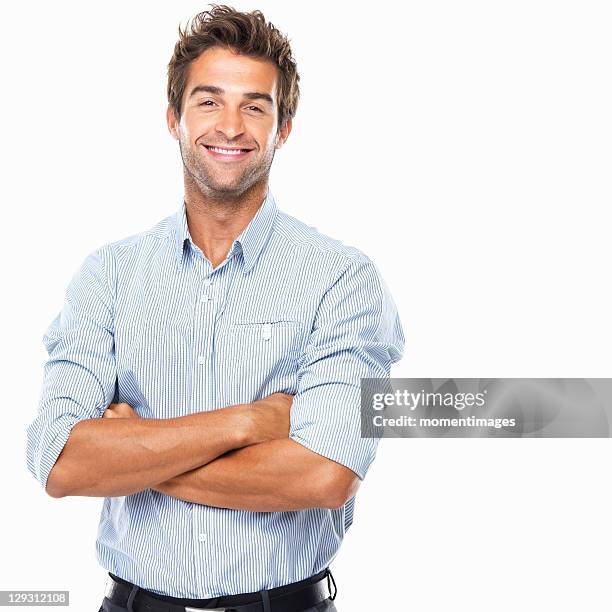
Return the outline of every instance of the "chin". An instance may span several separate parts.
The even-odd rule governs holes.
[[[212,191],[217,193],[230,195],[235,194],[240,194],[246,190],[246,188],[240,184],[232,184],[212,182],[209,181],[205,183],[208,188]]]

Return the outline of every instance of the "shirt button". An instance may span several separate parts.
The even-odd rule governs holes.
[[[205,364],[207,360],[205,356],[201,355],[200,355],[197,360],[199,365],[203,365]]]
[[[207,536],[207,534],[202,532],[198,536],[199,541],[202,542],[206,542]]]
[[[270,324],[264,324],[264,325],[261,330],[261,335],[264,340],[270,340],[271,338],[271,334],[272,330]]]
[[[201,301],[206,303],[212,299],[210,296],[203,294],[201,296]]]
[[[212,282],[213,281],[209,279],[205,279],[203,282],[203,285],[207,287],[211,286]]]

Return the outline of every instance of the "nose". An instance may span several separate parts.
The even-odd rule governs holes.
[[[225,107],[218,115],[218,120],[215,127],[216,131],[223,134],[227,140],[232,140],[241,135],[244,131],[244,123],[242,115],[239,109]]]

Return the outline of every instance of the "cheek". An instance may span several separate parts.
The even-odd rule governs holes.
[[[209,118],[208,122],[205,117],[192,118],[188,117],[184,117],[181,121],[181,126],[182,140],[194,147],[200,142],[202,137],[206,136],[211,130],[212,126],[212,122]]]
[[[268,149],[275,146],[276,138],[276,126],[274,120],[260,120],[258,121],[252,120],[245,123],[245,135],[259,144],[262,149]]]
[[[262,144],[262,148],[267,151],[270,151],[275,149],[276,142],[277,138],[275,133],[273,132],[271,133],[267,133],[258,141]]]

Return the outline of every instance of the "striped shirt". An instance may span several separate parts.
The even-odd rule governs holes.
[[[375,265],[363,252],[333,239],[278,209],[270,190],[246,229],[234,240],[225,260],[214,269],[189,234],[184,200],[178,210],[148,230],[105,245],[88,254],[68,284],[63,308],[42,336],[49,358],[45,365],[38,415],[27,428],[27,467],[43,487],[74,425],[83,419],[100,418],[110,402],[126,402],[144,418],[169,418],[250,402],[280,391],[294,396],[291,411],[290,438],[317,453],[347,467],[363,478],[375,456],[377,440],[360,436],[360,377],[389,377],[391,364],[401,358],[405,340],[396,307]],[[196,599],[256,591],[305,579],[329,566],[353,518],[354,497],[339,509],[318,508],[283,512],[258,512],[219,508],[185,501],[148,489],[131,495],[104,498],[96,542],[97,560],[107,571],[158,594]]]

